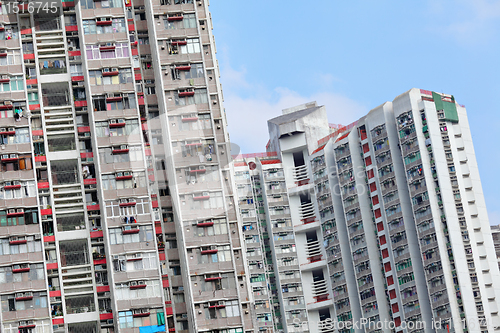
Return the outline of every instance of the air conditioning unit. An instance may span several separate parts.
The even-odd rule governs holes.
[[[108,319],[107,322],[107,324],[111,324],[109,325],[113,324],[113,319]]]
[[[17,154],[10,154],[10,158],[16,158],[17,156]]]
[[[13,213],[11,214],[16,213],[16,209],[9,209],[8,212],[9,214]]]
[[[145,80],[146,84],[152,84],[152,80]]]
[[[132,286],[136,286],[137,285],[137,281],[131,281],[130,284]]]
[[[15,131],[15,128],[13,127],[9,128],[8,127],[8,131]]]
[[[128,203],[128,199],[120,199],[120,203]],[[121,173],[117,173],[117,175],[119,174]]]
[[[88,110],[87,106],[83,106],[85,107],[82,107],[82,111],[88,111]]]
[[[128,149],[128,146],[126,145],[122,145],[121,144],[120,149]]]
[[[182,318],[187,318],[187,313],[183,313],[182,316]]]
[[[127,201],[129,202],[136,202],[136,199],[134,198],[132,198]]]
[[[137,282],[139,286],[140,285],[144,285],[147,283],[143,280],[141,280]]]
[[[115,119],[110,119],[109,122],[111,124],[116,124],[117,122],[117,120]]]
[[[19,181],[13,181],[13,185],[21,185],[21,182]],[[20,210],[23,211],[21,208]],[[19,212],[19,208],[18,211]]]
[[[17,211],[17,213],[24,213],[24,209],[22,208],[18,208]]]
[[[68,47],[68,51],[72,51],[75,49],[72,47]]]
[[[111,70],[108,68],[103,68],[102,71],[103,72],[107,73],[108,72]]]
[[[136,253],[135,256],[135,258],[142,258],[142,253]]]
[[[117,255],[113,255],[113,260],[118,260],[119,258],[119,256]]]
[[[132,172],[123,172],[123,176],[128,176],[132,175]]]
[[[118,68],[111,68],[111,72],[118,72]]]

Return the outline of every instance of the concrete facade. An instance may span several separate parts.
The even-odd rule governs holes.
[[[241,223],[233,190],[233,174],[210,14],[206,0],[108,1],[63,1],[48,18],[29,9],[28,3],[20,4],[15,14],[8,15],[9,7],[4,3],[1,8],[0,72],[2,76],[0,98],[0,128],[2,139],[2,196],[0,200],[1,231],[4,247],[0,256],[1,332],[190,332],[233,333],[253,332],[256,319],[244,255]]]

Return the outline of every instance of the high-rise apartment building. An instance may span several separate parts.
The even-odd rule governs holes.
[[[276,152],[276,159],[287,190],[279,194],[288,200],[286,205],[290,219],[286,233],[293,250],[287,255],[292,261],[291,266],[280,267],[282,248],[276,242],[284,231],[272,228],[281,225],[269,217],[266,231],[271,244],[270,249],[274,272],[266,272],[270,285],[276,285],[283,322],[282,327],[287,332],[335,332],[332,321],[339,321],[338,331],[405,332],[498,332],[499,271],[465,108],[456,103],[453,96],[417,89],[413,89],[372,110],[365,116],[348,126],[332,130],[330,134],[320,137],[329,128],[326,116],[316,104],[312,103],[285,110],[283,115],[268,121],[270,137],[268,152]],[[286,279],[282,271],[296,269],[297,294],[287,295]],[[265,179],[265,159],[257,157],[253,164],[246,160],[246,169],[259,171],[259,180]],[[293,310],[288,308],[290,296],[298,296]],[[272,209],[270,202],[264,200],[262,205],[267,212]]]
[[[49,3],[39,8],[30,3],[2,1],[0,12],[0,133],[1,137],[0,266],[1,332],[102,332],[191,332],[234,333],[253,332],[257,318],[253,309],[239,217],[233,191],[233,176],[211,21],[207,0],[80,0]]]
[[[499,260],[499,268],[500,266],[500,225],[492,225],[491,228],[493,240],[497,257],[497,260]]]

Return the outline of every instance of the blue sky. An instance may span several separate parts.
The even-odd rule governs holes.
[[[500,121],[499,103],[500,77],[500,0],[456,0],[400,1],[268,0],[241,1],[237,0],[211,0],[211,9],[231,141],[241,147],[244,153],[264,151],[267,140],[267,119],[280,115],[281,109],[314,100],[327,107],[330,123],[350,124],[373,108],[413,87],[453,94],[458,103],[466,105],[491,225],[500,223],[500,178],[495,166],[500,163],[500,153],[495,143]]]

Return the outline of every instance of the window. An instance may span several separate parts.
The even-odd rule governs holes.
[[[404,158],[405,164],[406,165],[417,161],[420,160],[421,157],[420,152],[417,151],[416,153],[413,153]]]
[[[124,255],[120,255],[117,259],[113,259],[113,267],[114,271],[137,271],[151,269],[157,269],[157,265],[158,259],[155,253],[149,252],[151,253],[143,253]]]
[[[148,198],[134,198],[136,205],[128,206],[120,206],[120,201],[106,201],[106,210],[108,217],[127,217],[137,215],[150,214],[149,203]]]
[[[0,65],[6,66],[7,65],[14,65],[21,64],[21,55],[20,50],[7,50],[3,52],[8,54],[6,55],[8,56],[0,57]],[[26,53],[34,53],[32,49],[31,52],[26,52],[29,50],[25,50]],[[30,47],[33,47],[32,43]],[[26,44],[23,44],[23,48],[24,46]]]
[[[138,298],[147,298],[158,297],[161,295],[162,291],[158,280],[147,280],[143,281],[146,286],[145,288],[137,289],[131,289],[130,284],[135,282],[131,282],[119,284],[115,285],[115,292],[116,290],[115,296],[117,300],[134,300]]]
[[[86,45],[86,52],[88,59],[99,59],[122,58],[129,58],[129,47],[127,43],[114,43],[114,49],[101,49],[101,45]]]
[[[3,186],[0,191],[0,199],[18,199],[23,198],[34,197],[37,195],[35,181],[19,181],[18,184],[15,184],[11,182],[3,183]],[[5,186],[10,186],[7,184],[21,185],[20,187],[10,188]]]
[[[0,84],[0,92],[19,91],[24,90],[24,80],[22,76],[11,76],[9,82],[3,83]]]
[[[0,267],[0,283],[25,282],[39,280],[44,280],[44,269],[43,264],[18,264],[12,266]],[[23,268],[27,268],[30,271],[22,272],[17,272],[15,271]]]
[[[0,40],[5,40],[18,39],[19,37],[17,24],[13,24],[11,25],[7,24],[5,25],[4,26],[4,30],[0,31]]]
[[[120,177],[127,176],[127,172],[120,172],[110,175],[103,175],[102,179],[103,181],[102,185],[104,190],[116,190],[136,188],[142,188],[146,187],[146,179],[145,172],[128,172],[132,178],[121,180],[117,180],[116,177]]]
[[[106,122],[96,122],[96,137],[119,136],[125,136],[130,135],[135,133],[139,134],[139,121],[136,119],[128,119],[124,121],[126,126],[122,127],[109,128],[109,122],[105,121]]]
[[[2,312],[6,312],[24,310],[32,309],[47,308],[47,292],[22,292],[18,293],[9,295],[1,295]]]
[[[30,139],[29,128],[16,128],[15,131],[15,135],[2,135],[0,136],[1,138],[2,144],[10,144],[29,143]]]
[[[200,264],[203,263],[214,263],[227,261],[231,261],[231,253],[230,246],[229,245],[225,246],[213,246],[213,248],[207,247],[202,247],[199,253],[198,259]],[[204,254],[203,251],[209,251],[209,253]]]
[[[388,139],[387,137],[377,141],[373,146],[374,146],[374,150],[377,151],[386,147],[389,145]]]
[[[101,25],[97,26],[95,20],[83,20],[84,34],[96,34],[115,33],[126,32],[125,18],[113,18],[111,25]]]
[[[25,253],[40,252],[41,250],[41,240],[36,240],[34,236],[30,235],[28,236],[18,237],[14,240],[24,240],[27,242],[20,244],[10,244],[11,238],[4,238],[0,239],[0,255],[17,254],[21,253]]]
[[[185,97],[179,96],[179,91],[174,91],[173,93],[174,95],[175,105],[183,105],[200,104],[204,104],[208,103],[208,99],[207,90],[205,89],[194,89],[194,95],[190,96],[183,96]]]
[[[195,28],[197,27],[195,14],[183,14],[181,20],[170,20],[166,17],[164,20],[165,29],[186,29]]]
[[[70,64],[70,72],[72,76],[83,76],[83,73],[82,64]]]
[[[153,230],[152,226],[144,226],[140,225],[139,228],[139,233],[131,234],[123,234],[122,228],[109,228],[110,244],[113,245],[118,244],[137,243],[135,242],[149,241],[153,240]]]
[[[9,226],[22,225],[35,224],[39,223],[38,210],[36,209],[24,209],[24,215],[18,216],[8,216],[6,211],[0,211],[0,226]],[[31,190],[35,191],[35,185],[36,184],[32,183],[33,189]]]
[[[219,209],[223,208],[223,199],[222,192],[206,192],[207,195],[204,195],[204,193],[189,195],[183,195],[179,197],[185,209],[195,210],[210,209]]]
[[[199,53],[201,52],[199,39],[197,38],[193,38],[189,39],[189,38],[185,41],[187,41],[187,44],[185,45],[181,45],[180,49],[182,54]]]
[[[199,226],[196,228],[195,235],[196,236],[200,237],[218,235],[223,234],[227,234],[228,232],[226,219],[225,218],[222,218],[218,219],[214,219],[201,221],[200,223],[209,223],[207,224],[213,223],[213,225],[209,226]]]
[[[85,0],[80,1],[80,2],[82,9],[106,8],[119,8],[123,7],[123,1],[121,0],[103,0],[101,1]]]
[[[162,309],[138,309],[131,311],[125,311],[119,312],[119,320],[120,328],[127,328],[147,326],[158,326],[165,325],[165,318],[164,313]],[[147,316],[134,317],[133,315],[140,312],[145,313],[149,313],[149,315]]]
[[[113,150],[116,149],[111,147],[103,148],[99,148],[99,159],[102,164],[111,164],[125,162],[129,162],[142,161],[142,150],[141,146],[127,146],[128,152],[126,153],[113,154]]]
[[[207,291],[211,292],[216,290],[220,290],[235,289],[236,287],[236,283],[235,278],[233,273],[221,273],[219,274],[208,274],[204,276],[200,276],[200,283],[202,291]]]
[[[200,64],[191,64],[191,68],[190,70],[185,72],[185,77],[186,79],[203,78],[204,76],[203,64],[199,63]]]

